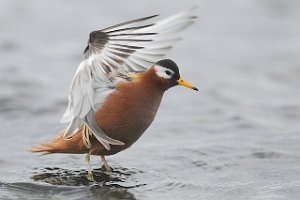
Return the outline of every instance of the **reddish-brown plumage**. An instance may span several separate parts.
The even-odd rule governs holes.
[[[107,150],[91,135],[91,148],[89,149],[84,145],[81,132],[78,133],[70,139],[66,140],[63,136],[63,132],[61,133],[54,139],[48,143],[35,147],[30,150],[33,152],[41,152],[46,154],[51,153],[75,153],[79,154],[86,153],[90,153],[93,155],[111,155],[130,147],[139,138],[152,122],[155,116],[165,90],[169,89],[169,82],[166,80],[157,76],[154,68],[151,68],[134,80],[130,82],[122,82],[116,86],[117,90],[109,95],[99,110],[96,111],[95,118],[98,126],[102,130],[110,137],[125,143],[123,146],[117,145],[111,145],[111,149]]]
[[[62,131],[59,135],[52,140],[50,142],[41,144],[37,146],[31,147],[29,150],[33,152],[40,152],[44,154],[55,153],[69,153],[78,154],[87,153],[88,151],[83,142],[81,133],[77,134],[72,137],[72,139],[67,139],[69,140],[64,139],[64,132]]]

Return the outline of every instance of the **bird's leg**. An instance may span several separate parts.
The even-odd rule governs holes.
[[[86,161],[88,166],[88,170],[87,179],[90,181],[94,181],[93,173],[92,172],[92,168],[90,164],[90,158],[91,154],[89,153],[87,153],[86,157]]]
[[[112,171],[105,158],[105,156],[101,155],[101,159],[104,165],[105,169],[105,173],[110,174]]]

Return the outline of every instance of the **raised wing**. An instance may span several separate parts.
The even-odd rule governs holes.
[[[65,138],[69,138],[76,134],[84,122],[93,131],[91,131],[101,143],[117,145],[121,145],[123,143],[103,136],[103,133],[95,133],[99,127],[93,127],[96,125],[91,123],[91,115],[87,115],[91,110],[95,110],[101,106],[107,96],[115,90],[114,85],[114,80],[110,79],[108,75],[112,72],[119,71],[143,71],[150,67],[164,56],[167,51],[171,49],[176,42],[180,40],[179,33],[194,22],[195,17],[193,14],[193,8],[165,19],[152,23],[149,21],[158,15],[155,15],[122,23],[100,30],[91,32],[87,46],[84,51],[84,57],[77,70],[71,85],[68,99],[69,99],[68,107],[61,121],[63,123],[69,123],[65,133]]]

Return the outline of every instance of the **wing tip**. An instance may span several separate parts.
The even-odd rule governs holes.
[[[148,19],[154,18],[160,16],[160,14],[154,14],[156,15],[152,15],[144,18],[145,20]],[[141,19],[143,19],[142,17]]]

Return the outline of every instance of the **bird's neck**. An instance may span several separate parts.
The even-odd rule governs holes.
[[[169,87],[168,81],[164,79],[157,76],[156,73],[155,69],[152,67],[143,74],[144,75],[140,77],[141,81],[141,82],[147,90],[152,91],[155,93],[160,94],[162,95]]]

